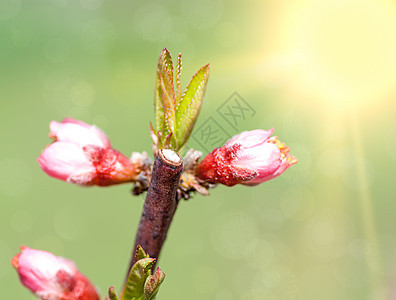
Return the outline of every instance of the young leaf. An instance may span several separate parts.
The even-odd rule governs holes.
[[[155,99],[154,103],[155,117],[155,124],[156,128],[155,132],[161,132],[164,128],[164,111],[162,99],[162,89],[160,81],[159,69],[157,67],[157,72],[155,86]]]
[[[135,254],[135,260],[136,262],[140,260],[145,258],[149,258],[149,255],[145,253],[145,252],[141,246],[139,245],[138,244]]]
[[[176,93],[175,102],[176,108],[178,107],[180,102],[182,89],[181,86],[181,78],[182,60],[182,56],[180,52],[177,59],[176,70]]]
[[[154,300],[158,292],[160,286],[164,280],[166,275],[162,272],[160,268],[157,268],[153,275],[148,276],[145,283],[144,288],[144,296],[143,300]]]
[[[168,134],[165,138],[162,144],[163,147],[167,149],[171,149],[174,148],[175,142],[174,144],[175,139],[173,137],[173,132],[172,132]]]
[[[111,300],[118,300],[118,298],[116,294],[113,286],[112,285],[109,289],[108,294],[108,299]]]
[[[160,139],[155,131],[154,127],[150,121],[149,126],[150,135],[152,139],[154,145],[156,146],[160,145],[161,139]]]
[[[173,81],[173,63],[169,52],[165,47],[161,52],[158,62],[157,67],[155,89],[155,108],[156,126],[156,130],[162,132],[166,135],[163,131],[165,130],[164,114],[166,114],[164,106],[164,97],[163,93],[164,89],[168,95],[168,97],[174,101],[175,95]]]
[[[160,57],[158,63],[158,67],[156,67],[160,70],[160,74],[164,77],[165,86],[168,88],[168,93],[171,97],[173,100],[175,97],[174,87],[173,80],[173,64],[170,52],[165,48],[161,51]]]
[[[174,94],[173,97],[169,94],[169,90],[167,87],[165,83],[164,77],[160,74],[160,82],[162,90],[162,98],[163,102],[164,116],[166,123],[167,133],[171,133],[175,132],[175,120],[176,114],[175,109]],[[175,135],[173,135],[171,139],[175,140]]]
[[[199,69],[192,79],[181,97],[179,105],[177,108],[176,117],[176,126],[177,130],[176,135],[176,139],[178,142],[178,148],[180,148],[185,144],[189,137],[193,129],[195,123],[199,114],[207,84],[209,75],[209,69],[210,71],[209,64]]]
[[[155,262],[155,258],[143,258],[135,263],[132,267],[128,276],[128,278],[124,288],[121,294],[121,300],[133,300],[142,299],[144,292],[144,285],[147,278],[151,272],[150,270]]]

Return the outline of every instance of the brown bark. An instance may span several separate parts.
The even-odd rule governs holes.
[[[128,273],[135,262],[134,260],[136,248],[139,244],[151,257],[158,259],[163,244],[166,238],[167,233],[177,207],[177,190],[180,178],[183,168],[183,164],[181,159],[174,151],[166,149],[160,149],[154,162],[151,179],[143,209],[136,237],[135,245],[133,249],[132,256]]]

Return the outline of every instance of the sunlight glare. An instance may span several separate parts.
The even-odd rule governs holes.
[[[269,52],[275,55],[265,55],[258,68],[259,75],[264,80],[270,79],[276,81],[281,79],[285,89],[308,100],[322,101],[343,106],[349,103],[360,105],[373,104],[386,99],[396,92],[396,6],[390,2],[370,0],[355,0],[345,1],[323,0],[306,0],[308,1],[285,5],[275,4],[280,14],[270,20],[274,41]]]

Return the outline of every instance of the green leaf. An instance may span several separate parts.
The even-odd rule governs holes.
[[[165,138],[162,143],[162,146],[167,149],[174,149],[175,147],[175,138],[173,136],[173,132],[172,132],[168,134]]]
[[[139,245],[138,244],[135,254],[135,260],[136,262],[140,260],[145,258],[149,258],[149,254],[145,253],[145,252],[141,246]]]
[[[153,275],[148,276],[145,283],[144,288],[144,300],[153,300],[155,299],[158,292],[160,286],[164,280],[165,279],[165,275],[161,270],[160,268],[157,268]]]
[[[160,82],[162,90],[162,96],[164,113],[164,117],[166,121],[167,134],[176,132],[175,131],[175,120],[176,114],[175,109],[174,94],[173,97],[169,94],[169,90],[167,87],[163,76],[160,73]],[[176,146],[175,136],[173,133],[171,141],[172,139],[173,141],[172,145]]]
[[[113,286],[112,285],[109,289],[108,294],[108,299],[111,300],[118,300],[118,298],[116,294]]]
[[[210,72],[209,63],[198,70],[196,74],[192,78],[189,84],[181,97],[180,103],[177,108],[176,117],[176,126],[177,130],[176,135],[176,139],[178,142],[178,148],[181,148],[187,141],[192,131],[200,111],[209,76],[209,70]]]
[[[137,300],[143,298],[144,290],[144,285],[147,278],[151,272],[150,270],[155,262],[155,258],[143,258],[136,262],[132,267],[128,276],[128,278],[124,288],[121,294],[121,300]]]
[[[162,88],[161,86],[159,72],[157,68],[157,74],[155,86],[155,99],[154,103],[155,117],[155,127],[156,125],[154,132],[162,132],[164,128],[164,112],[162,98]]]
[[[178,107],[180,102],[182,89],[181,86],[181,78],[182,60],[182,56],[180,52],[177,59],[176,70],[176,92],[175,103],[176,107]]]
[[[161,132],[163,139],[170,133],[175,131],[175,104],[174,75],[172,58],[168,50],[164,48],[161,53],[158,61],[157,68],[155,90],[155,103],[156,129],[157,132]],[[173,135],[171,146],[176,147],[176,136]]]
[[[202,67],[193,77],[182,95],[181,81],[182,55],[178,54],[175,73],[176,94],[174,84],[174,70],[171,56],[168,50],[164,48],[161,53],[158,62],[157,67],[155,89],[155,116],[156,120],[155,127],[151,132],[156,149],[163,148],[168,148],[180,151],[183,147],[191,134],[202,105],[203,98],[207,85],[209,74],[209,64]]]

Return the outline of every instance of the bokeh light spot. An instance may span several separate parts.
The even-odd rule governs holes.
[[[279,201],[280,210],[281,210],[285,218],[289,218],[297,221],[301,221],[305,220],[310,217],[314,210],[315,206],[314,200],[312,194],[307,190],[303,188],[297,187],[292,187],[285,190],[282,195]]]
[[[246,245],[257,237],[257,226],[254,220],[246,213],[239,211],[229,211],[218,217],[214,222],[211,233],[212,243],[214,247],[220,255],[232,259],[238,259],[242,256],[246,255]]]
[[[194,28],[199,29],[207,29],[212,27],[220,21],[223,10],[223,4],[221,0],[205,0],[201,1],[189,0],[183,0],[181,10],[183,16],[186,18],[187,22],[191,24]]]
[[[247,250],[246,252],[251,254],[246,256],[246,260],[248,264],[251,268],[256,268],[264,270],[268,268],[273,262],[275,254],[274,252],[274,248],[271,243],[265,240],[257,240],[257,239],[250,242],[246,245]]]
[[[148,3],[138,8],[135,13],[133,20],[135,28],[138,33],[142,38],[151,42],[155,42],[167,39],[171,35],[173,28],[172,23],[172,19],[169,14],[165,7],[159,4],[153,3]]]
[[[99,20],[90,21],[83,26],[81,33],[81,40],[84,47],[88,52],[97,55],[104,55],[108,50],[112,48],[116,39],[116,32],[114,27],[112,23],[105,20],[97,19]]]

